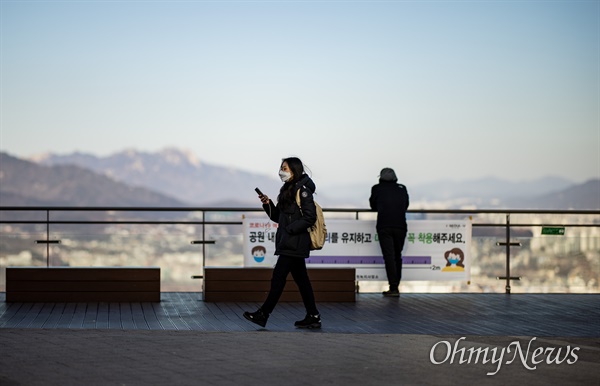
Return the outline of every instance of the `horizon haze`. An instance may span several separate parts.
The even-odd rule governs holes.
[[[206,162],[276,177],[282,157],[300,156],[319,186],[375,183],[382,167],[394,167],[401,182],[409,186],[445,179],[460,181],[491,177],[519,181],[554,176],[580,182],[600,177],[600,39],[600,3],[587,1],[365,2],[295,1],[249,2],[45,1],[0,1],[0,68],[0,150],[25,158],[44,152],[67,154],[77,151],[104,157],[127,148],[154,153],[166,147],[185,148]]]

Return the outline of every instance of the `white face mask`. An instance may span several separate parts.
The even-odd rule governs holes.
[[[282,182],[288,182],[291,178],[291,173],[289,172],[284,171],[280,170],[279,172],[279,176]]]

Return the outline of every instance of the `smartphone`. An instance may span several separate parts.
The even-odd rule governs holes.
[[[256,193],[260,196],[263,196],[264,195],[260,190],[258,187],[256,188],[255,189]]]

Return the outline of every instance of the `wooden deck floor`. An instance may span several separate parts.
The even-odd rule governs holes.
[[[318,303],[323,322],[322,332],[372,334],[444,334],[483,335],[600,337],[600,294],[403,294],[400,299],[384,298],[378,294],[358,294],[356,303]],[[123,303],[5,303],[5,293],[0,293],[0,328],[51,329],[108,329],[131,330],[190,330],[228,332],[237,331],[255,331],[258,327],[245,320],[242,316],[243,311],[254,311],[260,305],[256,303],[203,303],[201,293],[161,293],[161,302]],[[294,331],[293,322],[304,317],[304,310],[301,303],[280,303],[270,318],[266,329],[274,331]]]

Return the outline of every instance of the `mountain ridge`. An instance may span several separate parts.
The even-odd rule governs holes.
[[[178,203],[173,206],[252,207],[258,204],[253,188],[257,186],[274,198],[282,184],[277,178],[206,163],[189,151],[173,148],[167,148],[155,153],[142,152],[130,149],[102,157],[79,152],[63,155],[47,154],[29,158],[42,167],[75,166],[125,185],[130,189],[141,188],[173,199]],[[408,187],[412,208],[423,207],[441,207],[450,209],[475,208],[586,209],[600,209],[598,187],[595,179],[577,185],[565,178],[549,176],[527,181],[509,181],[494,177],[459,181],[447,179]],[[342,186],[328,186],[318,190],[317,199],[321,205],[328,207],[367,207],[371,184],[364,183]],[[47,202],[43,196],[30,197],[43,203]],[[5,203],[9,193],[0,187]],[[13,192],[11,202],[19,201],[14,195],[20,192]]]
[[[141,152],[130,149],[112,154],[104,157],[99,157],[83,153],[74,153],[66,155],[45,154],[34,158],[43,165],[73,164],[90,169],[97,173],[109,176],[114,179],[128,184],[147,188],[165,195],[173,197],[190,205],[211,205],[226,201],[246,202],[256,204],[256,195],[253,189],[258,185],[266,192],[279,190],[280,181],[260,174],[243,171],[232,168],[204,163],[189,151],[173,148],[167,148],[155,153]]]
[[[186,204],[171,197],[154,192],[142,187],[135,187],[114,180],[109,177],[75,165],[53,165],[49,166],[41,165],[14,157],[3,151],[0,155],[0,196],[1,204],[6,206],[37,205],[72,206],[151,206],[180,207]]]

